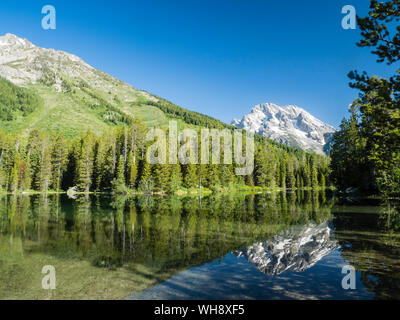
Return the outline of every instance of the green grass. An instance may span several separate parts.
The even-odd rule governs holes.
[[[133,117],[138,119],[143,122],[146,126],[151,127],[162,127],[168,125],[168,119],[166,115],[159,109],[153,106],[147,105],[132,105],[126,109],[126,112]]]
[[[119,96],[106,93],[100,90],[90,87],[88,84],[82,89],[74,85],[70,92],[56,92],[54,89],[43,84],[32,84],[27,87],[38,94],[44,100],[44,104],[39,107],[33,112],[27,116],[23,117],[22,115],[11,121],[0,121],[0,128],[9,133],[22,133],[26,137],[34,129],[51,133],[61,133],[68,138],[74,138],[85,132],[89,129],[95,134],[100,135],[111,127],[128,125],[122,121],[108,121],[103,114],[114,113],[118,116],[125,116],[131,119],[138,119],[148,127],[155,127],[167,129],[171,119],[177,121],[179,129],[186,128],[200,128],[200,126],[188,123],[178,117],[165,113],[153,104],[150,99],[152,97],[146,93],[140,94],[132,88],[124,86],[118,86]],[[124,99],[129,102],[123,102]]]
[[[21,113],[13,112],[13,119],[0,121],[0,128],[9,133],[28,135],[30,131],[37,129],[44,132],[61,133],[68,138],[75,138],[90,128],[92,132],[99,135],[107,131],[110,127],[127,125],[134,119],[138,119],[149,127],[168,126],[168,117],[159,108],[145,104],[151,97],[131,87],[114,80],[109,80],[109,85],[115,88],[113,95],[107,91],[92,87],[88,84],[75,83],[72,79],[67,79],[68,87],[67,92],[57,92],[54,87],[48,86],[42,83],[28,85],[22,92],[32,91],[42,98],[43,103],[37,107],[29,114],[25,116]],[[21,90],[18,86],[7,83],[14,91]]]

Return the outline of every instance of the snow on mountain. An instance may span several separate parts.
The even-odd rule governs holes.
[[[312,224],[307,226],[295,227],[285,231],[277,235],[273,238],[253,245],[244,250],[234,252],[234,255],[238,257],[244,256],[249,262],[253,263],[258,270],[268,275],[274,275],[281,274],[287,271],[301,272],[313,266],[324,257],[340,246],[334,238],[333,230],[326,222],[318,225]]]
[[[307,151],[313,151],[322,154],[328,151],[329,145],[335,131],[335,128],[319,120],[303,109],[292,105],[282,107],[271,103],[263,103],[255,106],[250,113],[245,115],[242,120],[236,119],[232,120],[231,124],[248,131],[262,135],[281,143],[294,147],[300,148]]]

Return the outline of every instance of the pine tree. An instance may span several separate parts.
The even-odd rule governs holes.
[[[127,164],[127,173],[126,175],[127,179],[127,184],[130,189],[134,189],[136,185],[136,182],[138,174],[138,170],[137,165],[134,159],[134,154],[132,150],[131,150],[128,155]]]
[[[59,135],[55,140],[52,148],[51,159],[51,163],[53,172],[52,176],[52,183],[53,189],[57,191],[61,189],[62,178],[64,173],[66,169],[67,161],[67,156],[66,158],[67,152],[66,143],[62,135]]]
[[[182,185],[182,176],[180,164],[172,164],[171,166],[170,164],[171,170],[171,174],[169,184],[169,192],[173,192],[171,193],[178,191],[179,189]]]
[[[368,162],[365,158],[365,139],[361,138],[361,133],[359,129],[359,116],[357,112],[357,107],[354,103],[349,110],[351,114],[349,120],[343,119],[340,127],[340,131],[336,132],[334,136],[334,142],[330,153],[332,161],[331,160],[332,178],[336,186],[343,190],[349,187],[359,187],[363,190],[374,189],[373,182],[373,174],[368,168]]]
[[[103,135],[96,143],[94,149],[94,157],[93,178],[93,189],[96,191],[101,191],[102,188],[104,184],[103,183],[103,176],[105,163],[106,143],[106,137]]]
[[[311,172],[310,167],[308,161],[306,157],[304,157],[303,160],[304,167],[303,168],[303,179],[304,187],[311,187]]]
[[[37,184],[38,188],[41,192],[47,193],[51,184],[52,169],[51,162],[51,155],[50,144],[48,140],[47,139],[43,139],[41,147],[39,170],[38,181],[37,180],[38,186]]]
[[[260,146],[259,146],[256,152],[255,157],[255,161],[254,176],[256,185],[264,187],[267,186],[268,178],[268,167],[265,155],[264,149]]]
[[[220,181],[223,186],[228,186],[234,181],[233,168],[233,167],[234,166],[225,164],[226,165],[221,165],[222,167],[221,172]]]
[[[253,174],[249,175],[246,175],[244,179],[244,181],[247,186],[252,186],[250,187],[254,186],[254,172],[253,170]]]
[[[116,174],[116,178],[114,179],[112,184],[113,186],[113,192],[116,194],[121,194],[126,192],[125,178],[125,174],[124,157],[122,154],[119,158],[118,163]]]
[[[14,165],[11,171],[10,177],[9,190],[10,192],[15,194],[19,189],[20,175],[20,166],[21,162],[20,157],[18,152],[14,162]]]
[[[23,162],[22,168],[23,167],[21,186],[21,190],[24,191],[29,191],[31,187],[31,170],[30,159],[30,155],[28,154]]]
[[[188,163],[190,164],[185,165],[185,171],[184,178],[185,186],[188,188],[197,188],[198,184],[198,178],[196,165],[194,164]]]
[[[111,183],[115,177],[115,173],[117,164],[116,165],[117,159],[117,147],[115,134],[114,130],[105,137],[104,142],[101,142],[100,148],[101,148],[98,154],[99,163],[100,169],[98,173],[95,174],[98,174],[97,178],[100,182],[100,190],[109,190],[113,188]]]
[[[352,142],[350,138],[351,132],[351,123],[344,121],[342,130],[336,134],[333,148],[332,167],[334,180],[341,189],[348,187],[356,187],[369,194],[379,193],[385,196],[398,196],[400,192],[400,105],[399,101],[400,91],[400,78],[398,66],[393,75],[387,78],[376,76],[369,77],[366,72],[360,74],[356,71],[349,72],[349,76],[352,81],[351,87],[361,91],[356,103],[359,114],[357,126],[361,140]],[[361,31],[362,39],[356,44],[361,47],[372,47],[372,53],[378,57],[378,63],[384,62],[391,66],[400,61],[400,29],[398,25],[400,14],[400,1],[383,1],[371,0],[369,12],[365,18],[358,17],[358,25]],[[362,151],[355,155],[346,149],[346,144]],[[358,156],[357,162],[351,160]],[[341,150],[345,151],[342,155]]]
[[[92,184],[93,164],[93,148],[92,141],[93,137],[89,130],[85,136],[81,138],[80,145],[81,145],[80,150],[80,157],[79,157],[77,169],[78,185],[79,188],[82,192],[89,193]]]
[[[208,179],[208,165],[204,164],[199,164],[198,167],[197,174],[198,184],[200,188],[201,188],[205,186],[209,186]]]
[[[295,182],[294,165],[293,160],[290,159],[287,163],[286,181],[286,186],[291,189],[295,187]]]
[[[7,182],[8,178],[7,180],[7,175],[3,167],[0,164],[0,190],[1,190],[6,186]]]
[[[276,183],[276,178],[277,164],[277,160],[276,155],[271,145],[267,144],[265,148],[265,158],[268,166],[267,170],[266,185],[271,188],[275,187]]]
[[[286,188],[286,183],[287,161],[286,157],[287,155],[285,153],[285,157],[281,160],[280,165],[280,187],[284,189]]]
[[[152,173],[153,180],[155,184],[155,189],[159,191],[167,191],[169,188],[169,180],[170,174],[169,165],[167,164],[162,164],[158,163],[154,165],[153,164]]]
[[[145,158],[140,161],[141,163],[140,177],[138,186],[139,190],[140,190],[146,193],[151,193],[154,189],[155,187],[154,182],[151,175],[152,171],[152,166]]]
[[[141,168],[140,177],[140,181],[144,181],[150,178],[151,178],[151,174],[152,166],[150,163],[148,163],[146,159],[142,159],[141,162]]]

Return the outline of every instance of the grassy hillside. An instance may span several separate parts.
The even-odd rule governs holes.
[[[159,127],[166,128],[170,119],[178,121],[178,127],[191,127],[198,128],[202,127],[235,130],[235,127],[208,116],[182,108],[164,99],[143,91],[137,90],[113,78],[103,74],[103,80],[110,82],[110,91],[90,85],[81,79],[69,79],[63,78],[59,90],[54,90],[54,81],[50,76],[36,84],[30,84],[25,87],[19,87],[0,77],[0,128],[9,133],[28,136],[29,132],[35,129],[50,133],[62,133],[66,138],[73,139],[90,129],[95,135],[100,135],[112,127],[129,126],[134,119],[138,119],[148,127]],[[256,142],[268,142],[278,148],[287,151],[295,151],[295,149],[278,143],[272,140],[256,135]]]
[[[62,133],[69,138],[73,138],[89,128],[95,133],[100,134],[106,131],[108,127],[129,125],[135,117],[149,126],[159,126],[167,123],[167,118],[163,112],[156,107],[147,104],[144,97],[140,100],[129,103],[124,103],[119,100],[118,96],[104,93],[91,87],[87,84],[80,83],[65,85],[60,93],[43,83],[31,84],[24,88],[19,87],[4,79],[0,79],[0,127],[7,132],[28,134],[33,129],[38,129],[42,131]]]

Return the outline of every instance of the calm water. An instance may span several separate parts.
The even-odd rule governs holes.
[[[142,197],[130,198],[92,197],[88,199],[69,199],[65,196],[0,197],[0,299],[315,299],[400,299],[400,214],[396,203],[384,205],[374,202],[344,203],[327,194],[299,191],[295,193],[276,193],[253,195],[229,195],[198,197]],[[54,266],[56,274],[56,290],[43,290],[43,266]],[[344,290],[342,267],[348,265],[355,267],[355,289]]]

